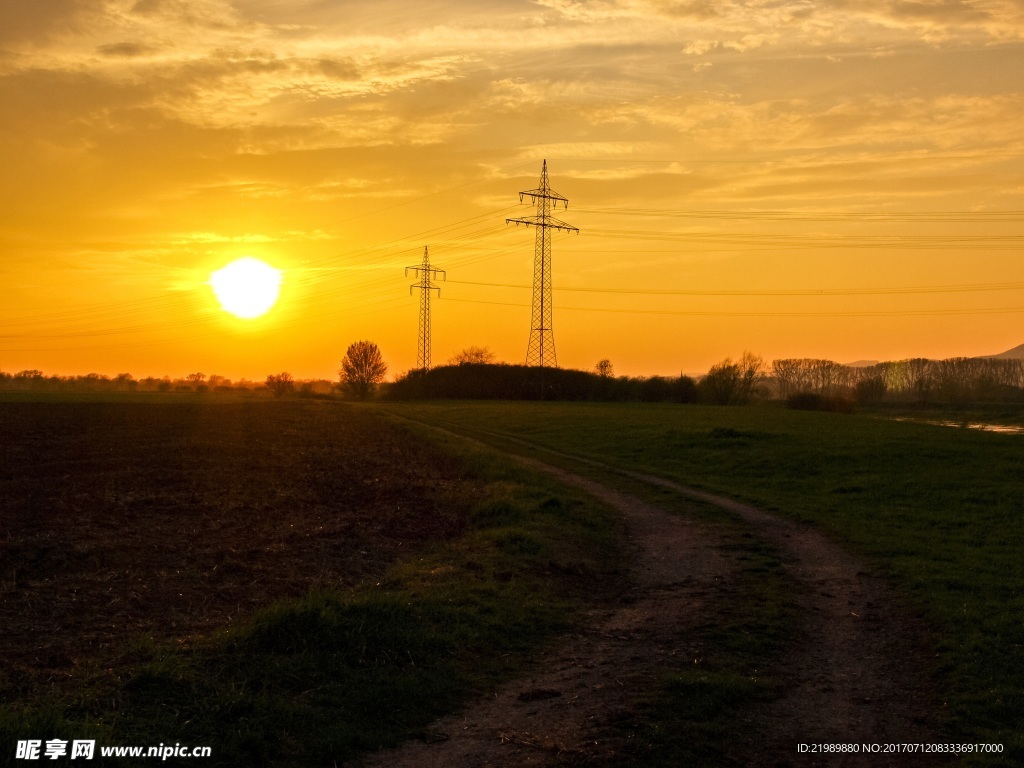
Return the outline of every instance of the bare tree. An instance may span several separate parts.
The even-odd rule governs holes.
[[[291,374],[287,372],[283,372],[278,374],[271,374],[267,376],[265,386],[273,392],[275,398],[279,398],[288,392],[292,391],[294,387],[294,380]]]
[[[841,383],[843,366],[835,361],[824,359],[811,360],[810,371],[814,389],[821,394],[830,396],[835,394]]]
[[[728,405],[744,405],[761,392],[766,379],[763,358],[745,351],[740,361],[735,363],[729,357],[713,366],[699,383],[699,388],[705,399],[713,404]]]
[[[911,388],[916,392],[918,404],[927,405],[935,380],[935,364],[930,360],[923,358],[914,358],[906,361],[906,375]]]
[[[772,371],[777,390],[777,394],[780,399],[784,399],[800,389],[801,361],[796,359],[777,359],[772,362]]]
[[[601,359],[595,366],[595,372],[602,378],[609,378],[613,376],[613,365],[609,359]]]
[[[491,364],[495,362],[496,356],[488,347],[470,346],[451,357],[448,362],[449,365],[482,364]]]
[[[935,362],[933,370],[935,382],[940,393],[948,402],[958,404],[968,402],[972,394],[972,368],[974,368],[973,359],[964,357],[954,357],[945,359]]]
[[[387,366],[377,345],[369,341],[360,340],[350,345],[341,363],[339,378],[343,388],[358,399],[365,400],[372,394],[378,384],[384,380],[387,370]]]
[[[800,358],[802,359],[784,359],[772,361],[772,371],[776,382],[779,398],[784,399],[792,394],[814,390],[816,386],[814,372],[817,361],[810,359]]]
[[[197,385],[202,384],[205,380],[205,374],[201,372],[194,372],[196,373],[191,373],[186,376],[186,380],[191,383]]]
[[[739,363],[741,378],[741,387],[740,391],[741,403],[747,403],[750,399],[762,395],[767,377],[763,358],[745,350]]]

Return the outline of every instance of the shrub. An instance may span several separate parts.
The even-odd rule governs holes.
[[[858,381],[855,387],[855,393],[857,402],[862,404],[877,403],[883,400],[887,390],[885,380],[880,376],[874,376]]]
[[[786,407],[791,409],[833,412],[840,413],[851,413],[853,409],[853,403],[845,398],[834,396],[825,396],[811,392],[799,392],[788,397],[786,401]]]

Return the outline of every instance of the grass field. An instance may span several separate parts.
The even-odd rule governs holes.
[[[419,732],[436,716],[523,669],[531,654],[574,623],[578,610],[615,590],[617,528],[601,505],[502,458],[426,428],[383,417],[382,411],[464,432],[511,452],[537,453],[509,437],[743,499],[820,527],[876,564],[928,620],[944,707],[936,716],[949,740],[1005,744],[1002,757],[967,763],[1014,765],[1024,761],[1018,722],[1024,707],[1024,601],[1022,436],[773,408],[521,403],[395,404],[355,407],[329,402],[175,396],[0,401],[0,624],[0,764],[12,764],[16,739],[86,738],[110,745],[175,743],[213,746],[215,765],[331,764]],[[746,701],[773,696],[770,681],[752,687],[748,670],[785,651],[791,613],[778,558],[737,527],[726,533],[748,564],[731,604],[692,638],[708,650],[711,678],[680,672],[653,693],[618,765],[716,764],[731,736],[729,720]],[[657,501],[660,492],[555,455],[545,457]]]
[[[212,747],[214,765],[331,764],[407,737],[472,695],[521,670],[530,653],[573,624],[575,609],[598,596],[615,561],[613,527],[601,506],[503,460],[390,425],[375,414],[336,403],[172,397],[0,403],[0,579],[0,764],[14,764],[18,739],[95,739],[99,746],[180,744]]]
[[[390,411],[471,434],[516,451],[508,436],[559,451],[600,460],[614,467],[648,472],[754,503],[821,528],[865,556],[891,578],[928,620],[945,708],[938,716],[951,740],[1004,744],[1004,756],[976,762],[1015,765],[1024,763],[1024,741],[1019,726],[1024,704],[1024,483],[1024,437],[884,420],[865,416],[800,412],[768,407],[736,408],[643,405],[458,403],[387,406]]]

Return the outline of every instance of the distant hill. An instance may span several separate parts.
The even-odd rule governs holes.
[[[1024,359],[1024,343],[1009,350],[995,355],[983,356],[987,358],[1002,359]]]
[[[998,354],[977,356],[982,359],[1017,359],[1024,360],[1024,343],[1006,351]],[[857,368],[868,367],[878,364],[881,361],[873,360],[860,360],[843,364],[847,367]]]

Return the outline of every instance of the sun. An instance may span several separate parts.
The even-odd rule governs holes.
[[[224,310],[240,318],[251,319],[262,316],[272,308],[278,299],[282,277],[281,272],[258,259],[251,257],[245,257],[236,260],[211,274],[209,282],[216,297]]]

